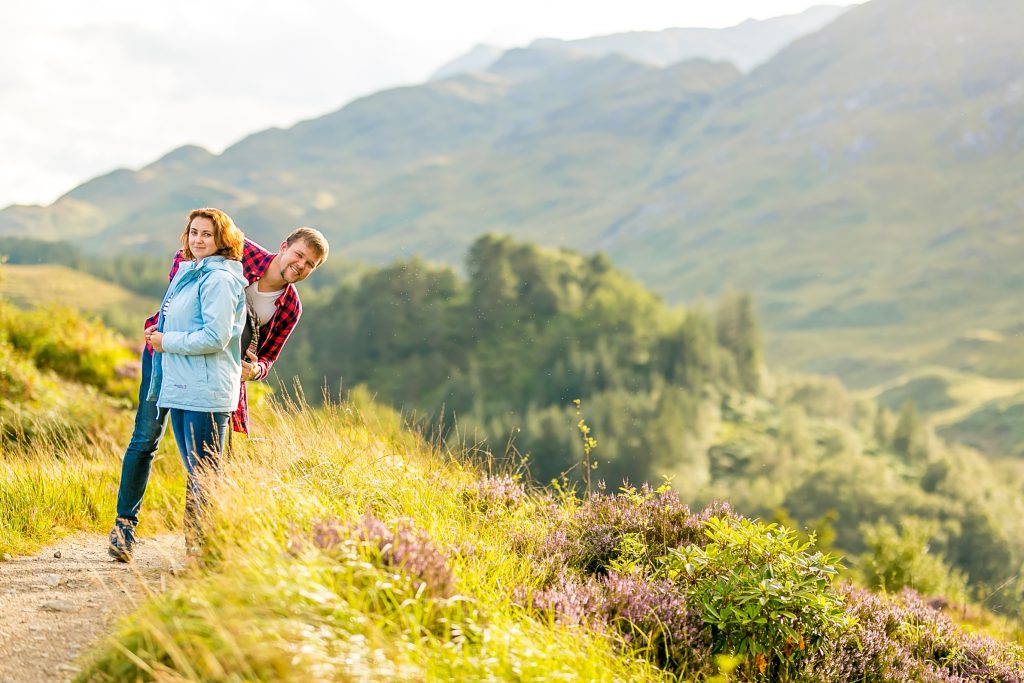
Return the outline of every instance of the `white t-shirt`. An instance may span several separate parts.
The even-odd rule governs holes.
[[[262,327],[269,321],[276,311],[276,301],[284,291],[283,288],[273,292],[260,292],[258,289],[258,280],[249,285],[245,290],[246,297],[256,314],[259,326]]]

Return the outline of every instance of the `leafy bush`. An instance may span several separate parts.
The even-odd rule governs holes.
[[[706,624],[711,628],[714,651],[740,655],[761,674],[774,679],[799,670],[801,662],[810,656],[825,654],[834,640],[850,629],[854,622],[844,611],[843,600],[830,589],[837,570],[833,558],[820,552],[808,553],[811,542],[800,542],[794,532],[779,526],[746,519],[711,518],[705,522],[708,545],[669,549],[656,574],[683,585],[691,605],[699,609]]]
[[[61,380],[49,372],[41,372],[32,361],[13,349],[9,342],[0,335],[0,446],[9,451],[27,449],[45,441],[54,447],[119,432],[119,428],[126,422],[114,399],[98,393],[95,388]]]
[[[865,581],[869,587],[895,591],[910,587],[926,595],[939,595],[956,600],[965,600],[967,593],[966,578],[963,573],[950,568],[939,556],[929,553],[929,544],[938,533],[938,524],[914,517],[905,517],[900,520],[899,529],[885,522],[862,525],[862,532],[868,551],[862,557],[862,573]]]
[[[655,490],[645,483],[639,490],[627,485],[616,495],[594,493],[568,515],[540,546],[538,560],[543,563],[578,570],[588,574],[602,574],[615,567],[649,565],[671,548],[703,541],[703,522],[714,516],[733,515],[731,508],[726,503],[713,503],[700,515],[692,515],[686,505],[666,485]]]
[[[121,340],[97,323],[88,321],[66,309],[48,309],[28,312],[17,310],[0,300],[0,440],[5,448],[21,450],[45,440],[57,445],[111,434],[124,422],[116,409],[125,406],[137,385],[137,370],[129,352]]]
[[[0,303],[0,333],[7,338],[13,349],[29,357],[39,369],[53,371],[64,378],[95,387],[106,394],[131,399],[137,388],[137,371],[135,359],[123,341],[100,323],[88,320],[71,310],[63,307],[51,307],[29,311],[21,311]]]

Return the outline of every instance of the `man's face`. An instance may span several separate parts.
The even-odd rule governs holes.
[[[284,241],[280,246],[279,257],[280,277],[286,281],[293,284],[303,280],[311,274],[319,264],[318,258],[315,253],[304,240],[298,239],[288,246]]]

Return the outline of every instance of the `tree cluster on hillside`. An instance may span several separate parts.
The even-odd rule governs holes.
[[[583,444],[578,424],[582,418],[596,441],[594,480],[645,482],[670,477],[675,488],[693,505],[726,498],[748,515],[781,515],[820,529],[872,580],[884,581],[883,563],[908,538],[876,526],[883,522],[929,533],[919,541],[930,546],[942,573],[968,580],[978,595],[1013,610],[1020,601],[1017,577],[1024,554],[1024,509],[1014,493],[1022,478],[1018,469],[998,467],[970,450],[948,447],[925,429],[910,403],[896,416],[873,403],[853,399],[837,381],[775,375],[763,369],[758,328],[750,295],[729,293],[711,310],[669,308],[644,287],[612,268],[606,256],[545,249],[490,234],[475,241],[468,255],[465,281],[452,270],[413,259],[374,271],[312,302],[277,368],[283,378],[297,377],[311,401],[363,384],[381,400],[401,407],[446,437],[500,455],[509,452],[523,456],[534,479],[543,483],[564,475],[582,482]]]
[[[17,237],[0,237],[0,255],[4,255],[9,264],[53,264],[62,265],[88,273],[109,282],[117,284],[132,292],[157,299],[162,298],[168,283],[168,274],[173,253],[162,258],[141,254],[118,253],[107,257],[87,255],[78,247],[66,241],[51,241]]]
[[[587,257],[565,250],[552,251],[489,234],[472,245],[467,261],[469,281],[464,284],[450,268],[431,266],[416,258],[367,274],[359,283],[346,286],[308,311],[295,339],[303,351],[281,361],[285,376],[298,375],[307,387],[322,385],[325,377],[332,394],[344,384],[368,383],[385,400],[469,416],[485,405],[487,415],[502,409],[516,411],[569,403],[574,399],[605,391],[647,391],[662,384],[693,388],[708,383],[757,390],[760,349],[750,296],[737,295],[724,299],[715,317],[698,310],[685,313],[665,308],[656,296],[612,267],[603,254]]]

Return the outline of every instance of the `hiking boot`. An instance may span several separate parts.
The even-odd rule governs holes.
[[[131,562],[133,550],[137,542],[135,531],[135,526],[129,521],[122,518],[118,518],[110,533],[109,537],[108,554],[115,559],[121,562]]]

